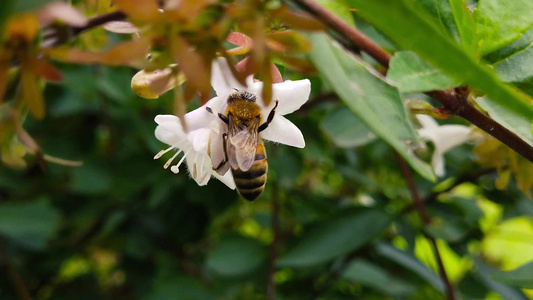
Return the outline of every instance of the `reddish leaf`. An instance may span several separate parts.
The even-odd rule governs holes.
[[[61,2],[52,2],[40,10],[38,14],[38,20],[41,25],[48,25],[52,23],[56,20],[59,20],[70,26],[81,27],[86,25],[88,21],[87,17],[80,12],[75,8],[67,3]]]
[[[283,82],[283,79],[281,74],[279,70],[275,64],[271,62],[270,61],[271,70],[270,72],[273,84],[274,83],[279,83]]]
[[[134,21],[150,23],[157,23],[160,19],[161,13],[159,12],[158,1],[156,0],[114,0],[115,5],[122,11],[129,16],[130,19]]]
[[[21,91],[22,97],[25,102],[28,106],[30,112],[35,118],[40,119],[44,118],[45,111],[44,102],[41,89],[38,80],[37,76],[29,69],[25,65],[21,69]]]
[[[199,15],[207,6],[213,2],[212,0],[197,0],[193,1],[173,0],[167,0],[165,3],[165,14],[173,20],[179,19],[183,19],[188,20],[192,19]]]
[[[247,53],[252,49],[254,44],[252,39],[243,33],[233,32],[227,36],[226,40],[231,43],[239,47],[237,47],[226,51],[229,55],[242,55]]]
[[[210,65],[208,68],[203,58],[197,51],[193,51],[186,40],[179,37],[174,37],[171,47],[178,63],[178,68],[184,73],[187,78],[187,81],[203,95],[209,95],[211,90],[210,79]]]
[[[42,59],[38,59],[32,58],[30,62],[34,71],[35,72],[41,77],[49,81],[61,81],[62,79],[62,75],[60,71],[54,66],[47,61],[46,61]]]
[[[4,98],[6,89],[8,84],[8,79],[9,79],[8,75],[9,65],[8,63],[4,61],[0,61],[0,104],[2,103]]]
[[[127,65],[137,60],[141,59],[145,59],[150,49],[151,45],[151,38],[148,36],[144,36],[137,39],[124,42],[115,46],[108,51],[107,52],[103,61],[101,62],[110,65]]]
[[[151,44],[151,38],[146,36],[137,39],[129,41],[116,45],[106,52],[98,53],[90,52],[75,48],[60,48],[46,49],[45,53],[52,58],[73,63],[86,64],[93,64],[100,63],[108,65],[132,65],[137,60],[144,59],[150,50]]]
[[[245,77],[233,62],[233,58],[226,55],[224,55],[228,63],[228,65],[234,77],[241,85],[246,86],[246,82]],[[246,60],[246,59],[247,58],[243,59]]]

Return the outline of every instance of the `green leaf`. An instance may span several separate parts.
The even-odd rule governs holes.
[[[463,47],[470,53],[474,56],[477,56],[478,38],[477,40],[476,25],[473,16],[466,4],[464,0],[449,0],[451,8],[459,33]]]
[[[48,240],[53,237],[59,225],[60,219],[59,213],[45,200],[40,200],[35,202],[22,204],[6,203],[0,205],[0,234],[26,247],[39,250],[44,248]]]
[[[209,252],[206,261],[207,267],[222,276],[232,277],[245,275],[253,271],[266,261],[266,252],[264,247],[256,240],[246,237],[238,235],[231,235],[222,238],[219,244]]]
[[[419,57],[416,53],[409,51],[402,51],[396,53],[390,62],[390,67],[387,73],[387,80],[393,85],[399,88],[401,92],[405,93],[422,92],[445,89],[459,85],[460,83],[450,78],[444,74],[438,69],[429,64]]]
[[[457,27],[449,0],[413,0],[415,9],[424,13],[438,28],[440,30],[447,35],[449,35],[459,42],[460,38],[460,35]]]
[[[474,14],[474,19],[476,23],[476,27],[478,32],[480,53],[482,55],[488,54],[505,46],[518,39],[533,23],[533,2],[529,0],[515,0],[511,1],[503,0],[480,0]]]
[[[111,185],[111,180],[110,176],[101,169],[90,165],[77,168],[73,169],[73,179],[70,184],[70,187],[73,191],[84,194],[101,194],[105,193],[110,189]]]
[[[530,98],[526,95],[500,81],[493,70],[486,65],[480,63],[473,57],[465,51],[453,40],[444,34],[424,16],[417,12],[404,0],[385,0],[377,1],[355,0],[344,0],[353,5],[360,15],[387,35],[398,44],[406,49],[411,50],[452,78],[469,85],[473,88],[487,94],[490,99],[529,119],[533,119],[533,108],[530,104]]]
[[[355,27],[355,23],[351,12],[349,7],[344,3],[340,0],[317,0],[316,2],[330,11],[347,23],[351,25],[353,27]]]
[[[516,134],[531,145],[533,145],[533,137],[531,129],[531,120],[527,118],[522,115],[518,115],[506,107],[500,105],[486,98],[478,98],[476,102],[481,107],[488,113],[491,118]]]
[[[529,81],[533,79],[533,68],[530,66],[533,66],[533,46],[530,46],[517,52],[511,56],[505,59],[494,65],[497,74],[502,81],[509,82],[522,82]]]
[[[382,256],[408,269],[430,284],[436,289],[444,294],[445,289],[444,285],[438,276],[426,266],[420,262],[417,258],[412,255],[394,247],[394,246],[384,243],[380,243],[376,245],[377,253]]]
[[[384,82],[381,78],[374,74],[359,60],[348,54],[324,34],[319,33],[308,35],[312,43],[321,46],[313,48],[309,55],[324,81],[331,86],[347,106],[354,113],[378,136],[395,148],[417,172],[429,180],[434,180],[435,176],[429,165],[419,159],[412,154],[412,147],[416,147],[420,142],[407,116],[402,99],[397,89]]]
[[[385,294],[398,297],[404,296],[409,294],[413,291],[414,286],[407,282],[399,278],[394,277],[385,269],[372,263],[362,259],[356,259],[349,264],[342,276],[346,280],[357,282],[375,289]]]
[[[533,262],[530,262],[515,269],[510,271],[500,272],[495,273],[492,277],[495,280],[506,284],[523,288],[533,289]]]
[[[477,279],[485,285],[488,289],[493,290],[502,296],[506,300],[525,300],[529,298],[518,289],[507,286],[503,284],[497,282],[491,279],[491,275],[495,272],[492,267],[488,266],[480,260],[475,258],[473,260],[476,271],[474,275]]]
[[[342,148],[350,148],[362,146],[373,140],[375,137],[364,124],[347,109],[345,107],[341,107],[329,112],[324,118],[321,123],[321,128],[332,140],[335,145]]]
[[[504,59],[526,48],[531,46],[533,42],[533,27],[532,25],[520,38],[509,45],[503,48],[491,53],[483,58],[490,63],[495,63]]]
[[[391,220],[389,215],[382,211],[377,209],[357,209],[343,212],[318,225],[312,230],[305,233],[299,243],[279,259],[278,263],[280,267],[304,267],[311,266],[326,262],[357,249],[370,241],[390,224]]]

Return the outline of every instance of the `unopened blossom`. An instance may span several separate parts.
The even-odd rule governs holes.
[[[431,161],[435,174],[439,177],[445,176],[445,167],[444,154],[453,148],[460,145],[471,141],[475,141],[477,138],[475,134],[470,127],[462,125],[444,125],[440,126],[433,118],[427,115],[420,115],[416,115],[419,122],[423,127],[417,130],[421,138],[427,141],[431,141],[434,145],[434,150]]]

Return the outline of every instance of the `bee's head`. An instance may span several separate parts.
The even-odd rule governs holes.
[[[244,91],[240,91],[236,89],[235,88],[236,91],[229,96],[227,100],[227,103],[230,104],[238,100],[245,100],[253,102],[256,102],[256,97],[254,94]]]

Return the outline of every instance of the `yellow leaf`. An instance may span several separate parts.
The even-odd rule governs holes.
[[[178,63],[178,67],[185,75],[189,84],[190,84],[195,88],[203,95],[209,95],[211,90],[210,79],[210,66],[207,66],[203,57],[197,52],[191,49],[186,40],[179,37],[174,37],[172,41],[172,50]]]
[[[40,119],[44,118],[45,111],[44,102],[41,89],[40,84],[36,75],[25,67],[21,68],[21,91],[22,97],[25,102],[28,106],[30,112],[35,118]]]
[[[8,20],[6,27],[6,35],[8,40],[21,39],[29,43],[33,41],[37,35],[39,30],[39,25],[37,19],[35,15],[28,13],[17,15]]]
[[[128,16],[131,20],[141,22],[152,23],[156,23],[159,21],[161,14],[159,11],[158,2],[157,0],[114,0],[115,5]]]

